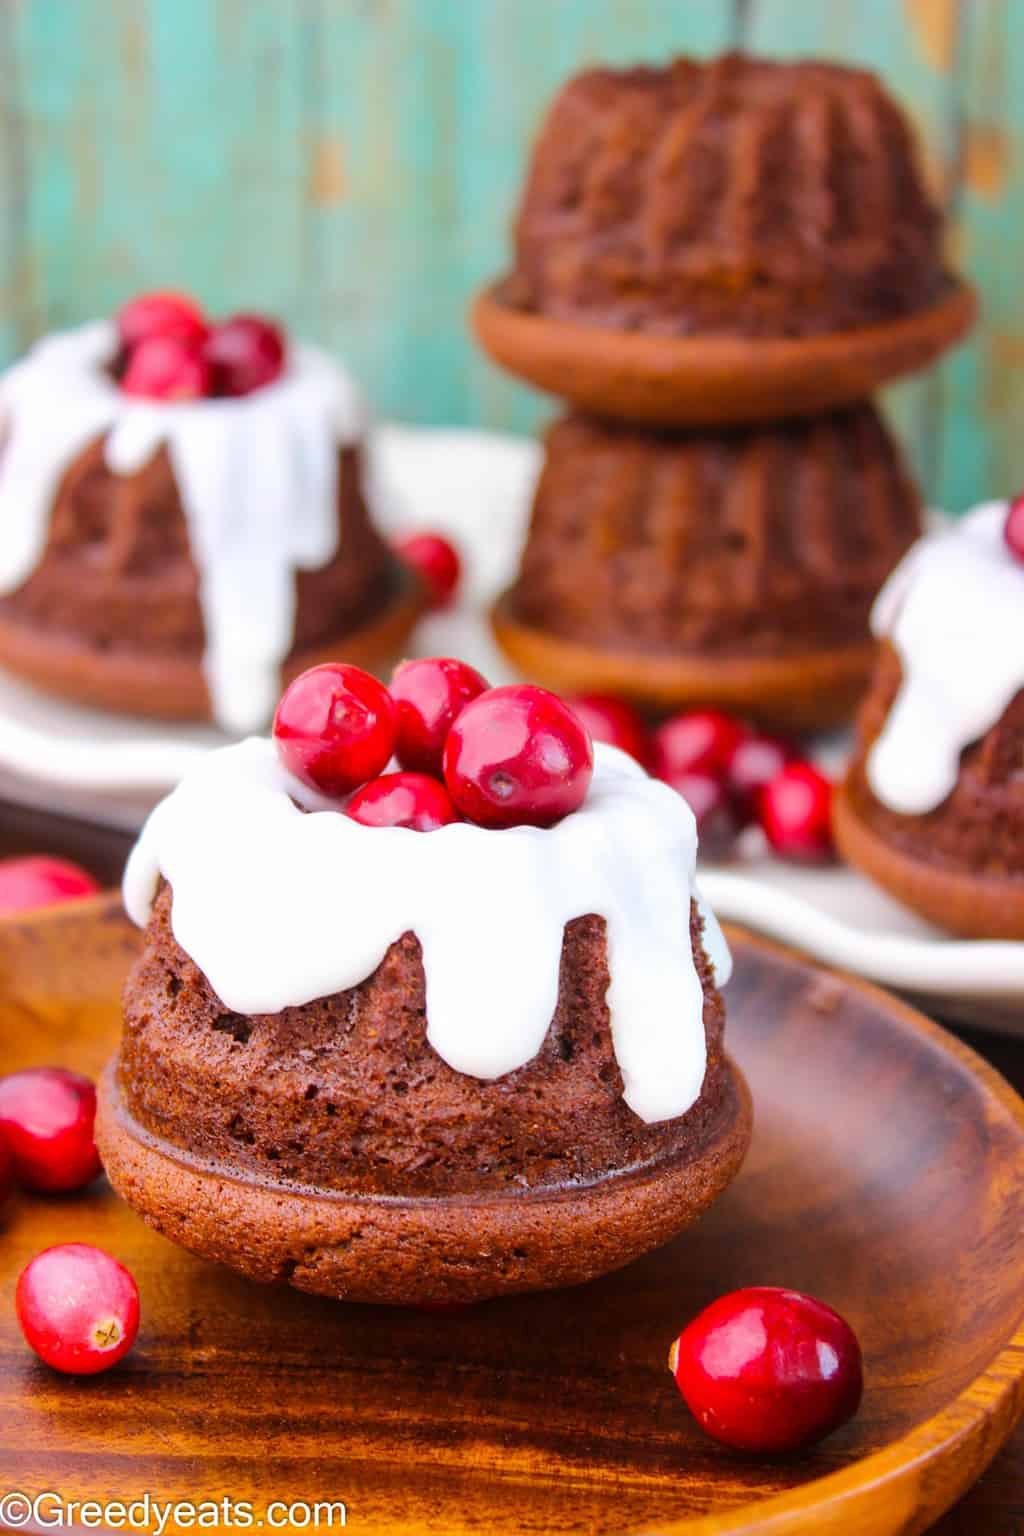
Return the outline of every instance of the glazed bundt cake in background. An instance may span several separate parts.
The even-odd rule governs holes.
[[[936,301],[947,282],[943,263],[940,216],[923,183],[906,117],[872,73],[844,65],[818,62],[777,62],[733,53],[709,62],[680,58],[661,68],[594,69],[574,78],[558,93],[535,144],[515,229],[515,265],[505,298],[537,313],[607,328],[679,334],[726,332],[745,336],[797,337],[872,325],[909,314]]]
[[[187,365],[203,360],[159,337],[178,375],[156,372],[138,386],[116,325],[103,322],[44,339],[0,379],[4,450],[0,463],[0,664],[44,688],[82,702],[134,714],[213,720],[235,733],[266,725],[285,677],[341,647],[366,665],[388,664],[402,644],[420,607],[419,588],[372,526],[366,455],[367,412],[356,385],[329,357],[313,348],[291,345],[268,381],[225,396],[200,397]]]
[[[1024,940],[1024,539],[1016,554],[1006,538],[1007,506],[1000,503],[979,507],[948,531],[922,540],[899,567],[878,600],[873,622],[883,641],[874,680],[858,721],[858,747],[836,802],[836,835],[842,854],[908,906],[937,925],[968,936]]]
[[[779,725],[826,725],[845,718],[868,677],[874,653],[867,618],[879,587],[922,529],[919,497],[877,412],[867,405],[820,419],[747,429],[653,433],[570,414],[555,423],[545,438],[545,457],[517,581],[495,609],[496,632],[511,658],[542,681],[570,692],[609,688],[654,705],[718,704]]]

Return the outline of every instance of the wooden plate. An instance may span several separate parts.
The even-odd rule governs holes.
[[[968,332],[976,316],[976,298],[968,284],[951,278],[947,291],[932,306],[897,321],[818,337],[779,339],[708,335],[677,337],[608,330],[561,320],[517,308],[505,301],[503,281],[481,290],[472,306],[471,319],[479,343],[497,364],[543,390],[595,414],[653,426],[709,426],[779,420],[785,417],[817,414],[865,399],[890,380],[926,367]]]
[[[689,1235],[617,1275],[580,1289],[444,1313],[339,1305],[284,1290],[261,1289],[189,1256],[152,1234],[103,1186],[73,1200],[22,1199],[8,1216],[0,1266],[0,1462],[4,1486],[71,1497],[250,1498],[262,1511],[271,1500],[345,1500],[351,1528],[372,1532],[547,1532],[842,1533],[920,1532],[982,1472],[1024,1405],[1024,1281],[1020,1245],[1024,1208],[1024,1105],[995,1073],[956,1040],[876,989],[828,974],[779,949],[736,935],[737,974],[728,991],[730,1045],[750,1079],[758,1115],[752,1151],[739,1179]],[[785,1283],[817,1293],[850,1317],[866,1350],[867,1391],[860,1415],[809,1457],[772,1463],[737,1456],[702,1438],[664,1368],[668,1345],[681,1324],[716,1294],[744,1283]],[[137,941],[110,897],[0,925],[0,1037],[4,1067],[57,1060],[96,1073],[115,1041],[118,983]],[[141,1285],[144,1324],[136,1350],[109,1376],[84,1383],[57,1377],[32,1359],[18,1333],[10,1302],[18,1269],[41,1246],[74,1238],[94,1240],[124,1257]]]

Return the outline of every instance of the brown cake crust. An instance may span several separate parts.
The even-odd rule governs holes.
[[[910,907],[938,925],[968,936],[1024,939],[1024,775],[1024,691],[1018,693],[987,735],[963,751],[958,779],[950,795],[934,811],[918,816],[893,811],[874,796],[866,776],[866,757],[881,732],[902,681],[902,667],[897,652],[888,641],[881,648],[874,682],[859,714],[857,746],[836,809],[836,836],[843,855]]]
[[[210,708],[202,668],[205,640],[196,569],[189,546],[186,519],[166,448],[133,475],[114,475],[105,463],[105,439],[101,437],[86,448],[65,472],[55,499],[46,546],[36,569],[18,590],[0,598],[0,662],[38,685],[104,707],[173,718],[208,717]],[[341,649],[352,636],[360,654],[346,658],[370,665],[377,656],[382,663],[401,645],[422,604],[414,584],[371,522],[362,489],[363,463],[359,444],[339,450],[339,546],[335,556],[323,569],[297,572],[294,645],[282,669],[285,675]]]
[[[144,951],[127,982],[118,1075],[121,1100],[140,1127],[201,1162],[238,1174],[319,1189],[393,1196],[472,1194],[585,1183],[698,1143],[719,1111],[727,1080],[722,1043],[723,1007],[700,941],[700,918],[693,914],[690,939],[704,990],[708,1066],[702,1096],[685,1117],[648,1126],[624,1104],[605,998],[608,976],[603,920],[591,915],[570,923],[565,932],[557,1009],[539,1054],[518,1070],[488,1082],[458,1073],[440,1059],[426,1040],[424,975],[418,939],[408,933],[391,946],[374,975],[350,991],[275,1014],[242,1018],[227,1011],[171,933],[169,887],[156,901]]]
[[[537,139],[515,228],[515,272],[503,292],[504,302],[528,312],[620,331],[645,331],[677,336],[713,333],[775,338],[819,335],[893,321],[936,303],[947,286],[941,254],[941,220],[920,176],[907,119],[873,74],[825,61],[775,62],[733,53],[707,63],[680,57],[663,68],[595,69],[574,78],[558,93]]]

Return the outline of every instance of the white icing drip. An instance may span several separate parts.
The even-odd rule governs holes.
[[[519,1068],[537,1054],[555,1013],[564,927],[575,918],[595,912],[607,922],[610,1026],[628,1105],[648,1123],[684,1114],[700,1094],[706,1067],[702,988],[693,960],[689,929],[697,842],[693,814],[682,799],[614,748],[597,745],[593,780],[584,807],[551,829],[517,828],[498,832],[460,823],[429,833],[363,827],[312,797],[285,774],[270,740],[253,738],[205,757],[152,813],[127,864],[124,887],[126,909],[139,926],[146,924],[160,874],[172,885],[172,922],[176,940],[202,970],[227,1008],[243,1014],[274,1012],[358,985],[376,969],[392,942],[412,930],[423,946],[429,1043],[452,1068],[488,1080]],[[725,980],[729,953],[713,919],[708,943]]]
[[[65,470],[88,444],[106,432],[105,460],[113,474],[134,475],[166,444],[185,513],[193,557],[197,565],[206,638],[205,669],[216,722],[239,734],[260,727],[270,718],[280,689],[280,667],[293,642],[296,570],[324,567],[337,552],[337,445],[359,439],[366,426],[366,410],[354,382],[323,353],[308,347],[292,346],[286,373],[274,384],[238,399],[161,403],[125,397],[105,370],[117,350],[114,326],[101,322],[45,338],[0,379],[0,406],[6,439],[0,465],[0,591],[13,591],[29,577],[43,554],[54,498]]]
[[[901,661],[902,682],[882,731],[867,757],[866,774],[873,793],[886,805],[901,814],[924,814],[939,806],[956,785],[961,752],[992,728],[1024,684],[1024,566],[1010,554],[1002,534],[1008,506],[1002,502],[980,505],[949,530],[920,540],[896,569],[878,597],[872,616],[873,631],[891,641]]]

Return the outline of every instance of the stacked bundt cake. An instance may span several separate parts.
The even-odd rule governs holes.
[[[273,376],[230,393],[203,395],[186,365],[204,360],[180,348],[178,375],[156,372],[139,382],[116,325],[104,322],[45,339],[0,380],[4,451],[0,464],[0,663],[48,690],[109,709],[170,718],[209,718],[239,734],[267,724],[284,676],[340,648],[366,664],[386,663],[399,649],[419,609],[419,589],[373,527],[368,506],[365,408],[353,381],[325,354],[296,344],[281,353]],[[142,342],[133,360],[153,355]]]
[[[865,395],[911,335],[928,345],[904,347],[900,370],[936,353],[970,322],[971,296],[942,266],[941,220],[919,176],[907,120],[871,74],[831,63],[782,64],[733,55],[708,64],[681,59],[661,69],[594,70],[569,83],[557,97],[536,144],[517,221],[514,273],[476,305],[478,333],[497,360],[581,405],[551,429],[518,578],[494,610],[497,638],[514,661],[542,681],[574,691],[616,691],[659,709],[717,704],[779,727],[814,728],[846,719],[868,676],[873,654],[867,615],[880,585],[921,530],[921,505],[895,446]],[[867,340],[884,369],[866,373],[854,362]]]
[[[883,642],[873,683],[860,713],[857,750],[836,803],[836,835],[843,854],[900,900],[937,925],[968,936],[1024,940],[1024,540],[1016,553],[1006,536],[1007,506],[1000,503],[979,507],[948,532],[922,541],[898,568],[877,602],[874,623]]]

